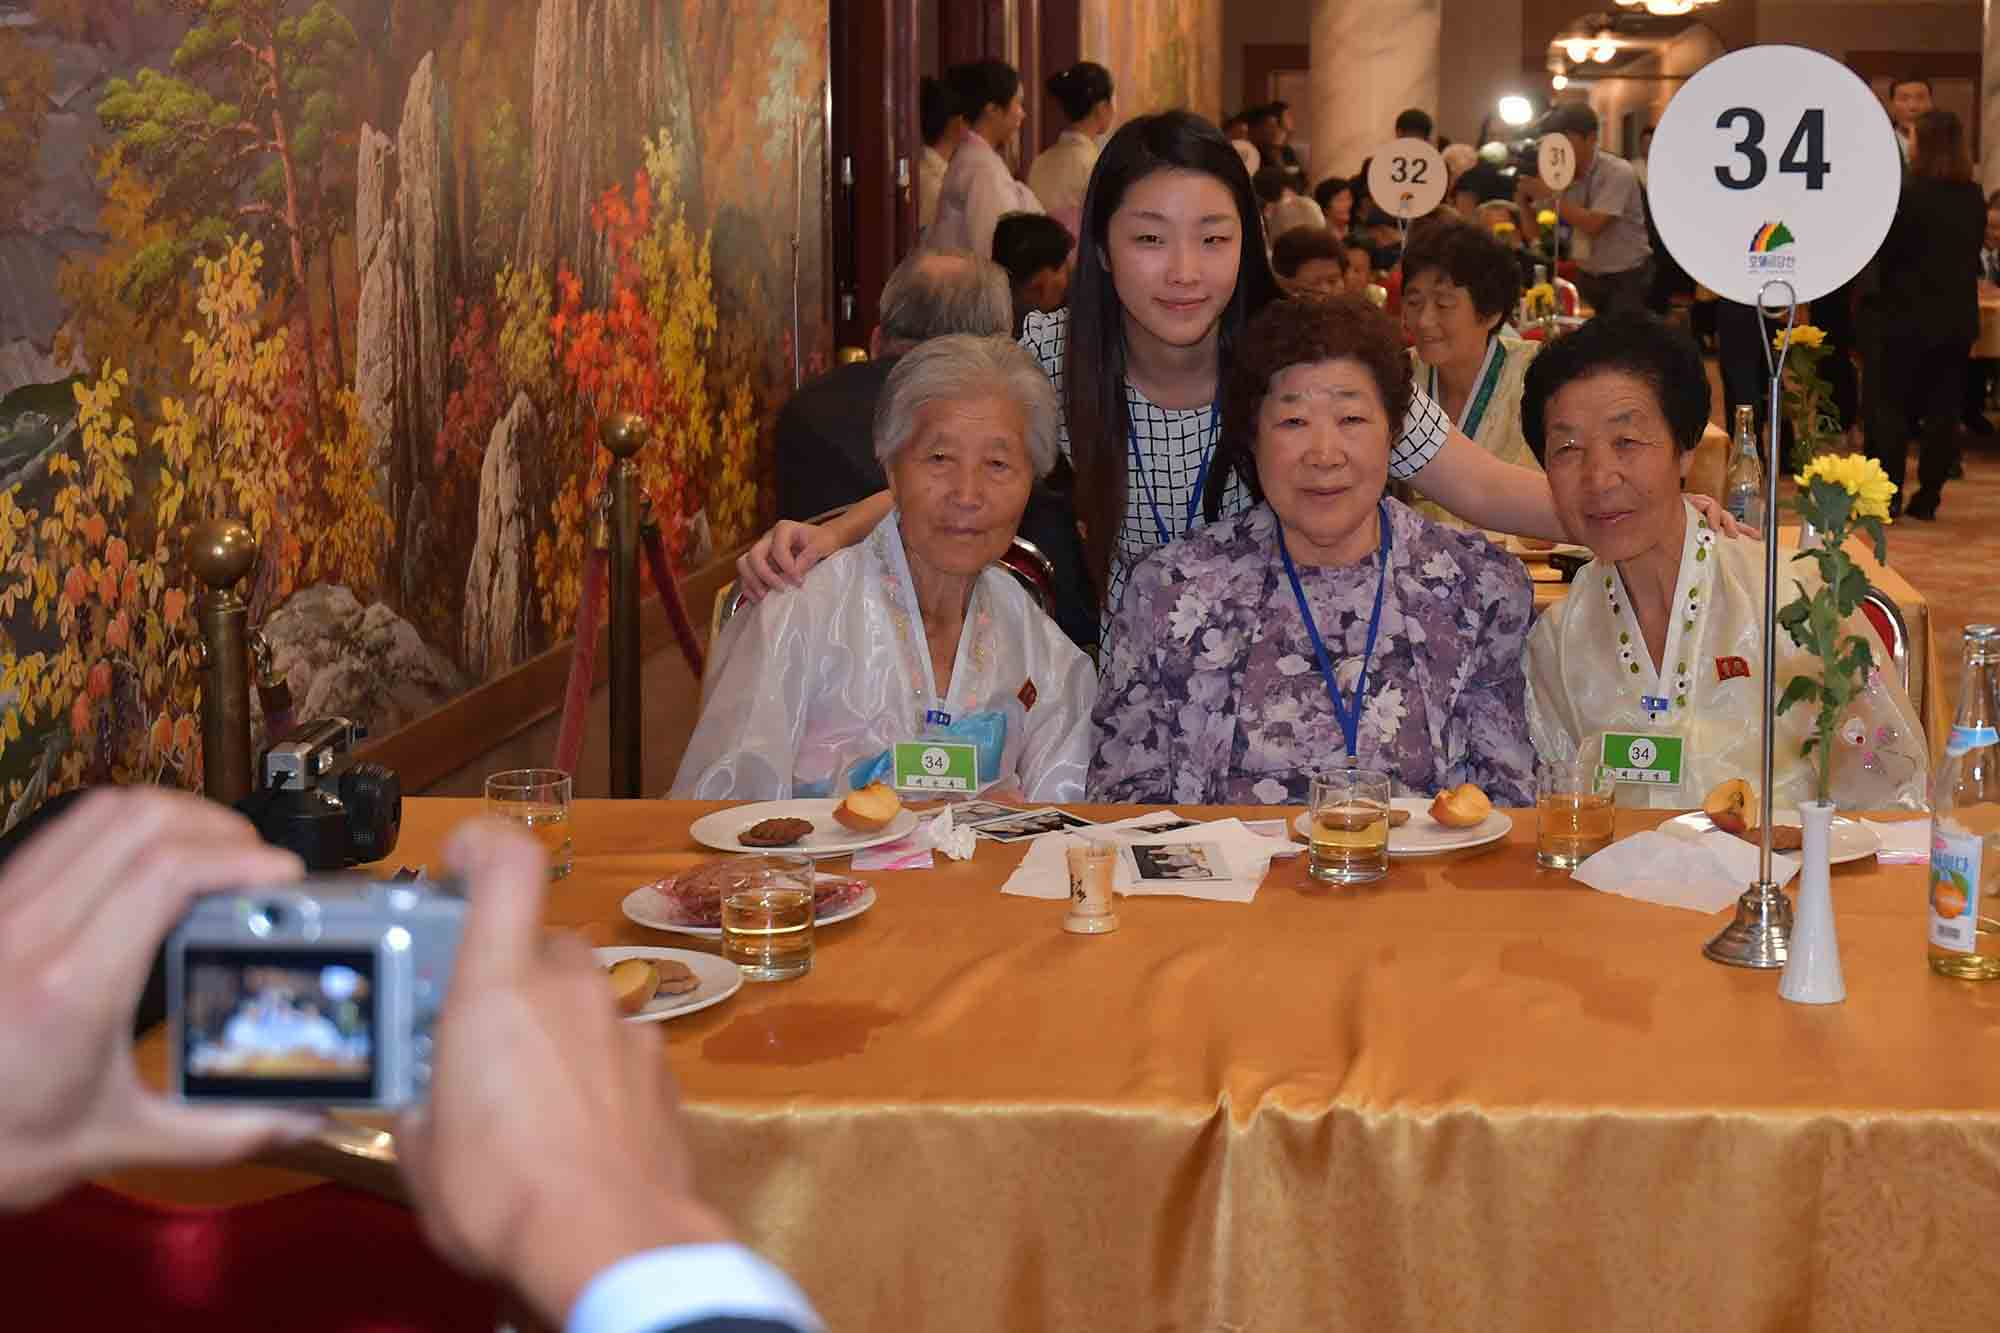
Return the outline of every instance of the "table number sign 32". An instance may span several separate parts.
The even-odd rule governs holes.
[[[1809,301],[1842,286],[1872,258],[1892,223],[1901,187],[1902,164],[1893,128],[1873,90],[1838,61],[1804,48],[1771,44],[1738,50],[1705,66],[1671,99],[1656,131],[1650,160],[1649,199],[1665,246],[1691,277],[1729,300],[1754,305],[1766,283],[1779,278],[1791,284],[1797,301]]]

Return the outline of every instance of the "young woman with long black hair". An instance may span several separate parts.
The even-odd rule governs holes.
[[[1075,468],[1077,514],[1108,624],[1130,569],[1149,552],[1201,523],[1246,510],[1251,499],[1236,476],[1210,467],[1220,432],[1218,390],[1235,346],[1254,313],[1282,294],[1269,266],[1256,198],[1241,160],[1217,128],[1192,113],[1176,111],[1135,118],[1113,135],[1099,158],[1084,205],[1082,235],[1068,310],[1028,318],[1022,339],[1054,380],[1065,417],[1061,441]],[[1391,451],[1390,474],[1482,527],[1552,539],[1563,539],[1545,476],[1502,462],[1463,435],[1433,401],[1417,392]],[[886,497],[878,495],[822,526],[781,523],[739,560],[740,586],[753,597],[796,580],[823,556],[862,538],[887,511]]]

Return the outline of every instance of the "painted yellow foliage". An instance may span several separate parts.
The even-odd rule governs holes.
[[[367,475],[372,442],[352,390],[339,390],[327,405],[328,437],[313,441],[287,330],[268,327],[271,303],[260,282],[261,247],[239,237],[221,257],[198,261],[194,326],[183,334],[187,355],[185,393],[163,397],[151,439],[159,470],[146,495],[135,492],[140,434],[125,407],[129,373],[106,362],[93,380],[76,384],[77,445],[48,455],[52,494],[45,511],[23,504],[20,484],[0,493],[0,622],[40,636],[29,652],[9,643],[0,659],[0,690],[13,691],[14,703],[0,718],[0,753],[26,740],[61,756],[49,776],[51,792],[90,781],[200,781],[198,638],[192,612],[198,587],[180,557],[189,526],[206,516],[240,517],[258,537],[262,555],[251,591],[253,623],[305,582],[337,578],[365,597],[378,581],[391,526]],[[153,533],[151,550],[133,549],[130,533]],[[16,799],[26,784],[16,778],[7,795]]]
[[[49,456],[48,471],[56,486],[46,513],[20,507],[20,484],[0,495],[0,620],[13,621],[25,605],[34,629],[52,637],[54,647],[0,659],[0,686],[14,694],[13,706],[0,719],[0,754],[32,732],[59,757],[50,775],[50,791],[80,785],[88,776],[126,783],[188,777],[198,771],[197,693],[190,584],[161,539],[146,553],[132,550],[122,531],[133,493],[132,465],[139,449],[132,419],[121,408],[129,377],[106,364],[94,381],[75,385],[81,457],[59,450]]]
[[[188,396],[164,399],[155,440],[165,464],[155,507],[162,527],[223,514],[244,520],[256,538],[261,555],[251,599],[252,620],[258,620],[299,587],[324,573],[334,573],[364,598],[377,586],[391,525],[362,463],[370,456],[370,437],[352,390],[338,390],[327,414],[328,437],[311,442],[287,328],[266,329],[261,244],[239,236],[221,257],[197,259],[198,324],[183,335],[190,355]]]

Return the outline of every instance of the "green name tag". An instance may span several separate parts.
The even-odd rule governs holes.
[[[900,791],[930,793],[973,793],[978,787],[977,746],[970,743],[935,741],[897,742],[893,748],[893,785]]]
[[[1682,778],[1684,741],[1682,737],[1641,733],[1606,733],[1603,738],[1601,761],[1618,782],[1664,785],[1680,785]]]

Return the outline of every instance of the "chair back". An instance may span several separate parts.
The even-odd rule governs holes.
[[[1910,636],[1906,621],[1900,609],[1888,595],[1871,583],[1862,597],[1861,609],[1888,650],[1899,680],[1907,691],[1910,681]]]
[[[1024,538],[1016,536],[1003,556],[995,563],[1012,575],[1030,595],[1045,614],[1053,618],[1055,607],[1055,578],[1053,564],[1036,545]]]

